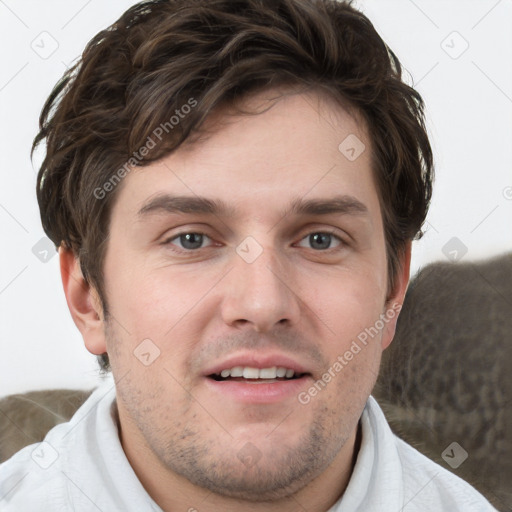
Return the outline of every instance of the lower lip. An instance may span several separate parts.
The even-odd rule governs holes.
[[[300,392],[310,383],[311,377],[308,375],[296,379],[292,379],[284,381],[278,381],[271,383],[259,382],[219,381],[206,377],[206,383],[209,388],[225,397],[229,397],[243,403],[256,403],[267,404],[280,402],[291,397],[297,397]]]

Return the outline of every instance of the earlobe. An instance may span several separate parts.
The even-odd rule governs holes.
[[[84,278],[80,266],[79,261],[75,256],[72,250],[61,246],[59,249],[59,253],[61,277],[67,303],[72,317],[75,324],[81,333],[86,347],[89,352],[98,355],[106,352],[103,315],[100,299],[96,291]]]
[[[410,274],[410,270],[412,243],[409,241],[404,248],[401,258],[401,262],[400,269],[395,280],[395,287],[387,298],[385,306],[386,308],[384,313],[386,318],[385,326],[383,332],[381,344],[384,351],[391,343],[395,334],[398,317],[403,304],[409,281]]]

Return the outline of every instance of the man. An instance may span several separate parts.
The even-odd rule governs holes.
[[[53,428],[43,443],[25,448],[0,467],[0,494],[5,510],[245,510],[249,511],[494,510],[472,487],[419,454],[392,434],[379,407],[370,395],[377,376],[382,351],[390,344],[409,278],[411,242],[420,232],[431,196],[432,154],[423,123],[423,103],[418,93],[402,82],[400,64],[365,17],[345,2],[297,0],[165,1],[138,3],[88,44],[81,60],[55,88],[43,110],[37,143],[46,140],[47,152],[38,177],[38,197],[44,229],[59,249],[63,285],[70,311],[89,351],[98,356],[105,371],[112,370],[115,386],[100,386],[69,422]]]

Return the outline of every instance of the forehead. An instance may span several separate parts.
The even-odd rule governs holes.
[[[242,213],[252,205],[257,207],[263,216],[267,207],[279,208],[300,198],[312,199],[344,195],[371,203],[378,203],[371,167],[370,143],[365,125],[356,113],[349,112],[327,95],[314,92],[295,94],[274,90],[268,90],[251,97],[242,105],[243,109],[253,114],[241,114],[233,110],[219,110],[208,119],[201,134],[191,143],[183,145],[171,154],[147,166],[135,168],[123,181],[120,200],[131,215],[138,213],[150,201],[161,193],[222,199],[223,203],[231,205],[231,212]]]

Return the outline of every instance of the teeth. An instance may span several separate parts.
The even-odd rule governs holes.
[[[245,367],[243,371],[243,377],[246,379],[255,379],[259,378],[259,369],[255,368],[247,367]]]
[[[286,368],[280,367],[278,367],[276,372],[276,376],[279,377],[285,377],[286,373]]]
[[[230,369],[225,369],[221,371],[220,375],[222,378],[233,377],[242,377],[246,379],[271,379],[287,377],[288,378],[292,378],[295,373],[293,369],[288,369],[284,367],[273,367],[260,369],[251,367],[245,367],[237,366]]]
[[[277,370],[276,366],[271,368],[259,369],[259,378],[266,379],[272,379],[276,378]]]
[[[227,370],[231,376],[232,377],[242,377],[243,375],[244,368],[240,366],[238,366],[231,369],[232,370]]]

